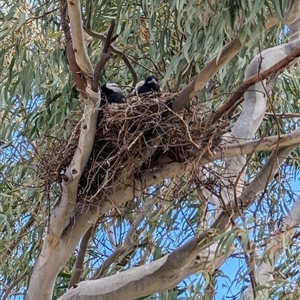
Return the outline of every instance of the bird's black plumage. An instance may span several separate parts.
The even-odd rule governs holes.
[[[146,78],[144,84],[137,88],[137,92],[140,94],[143,93],[147,93],[153,91],[160,91],[160,88],[158,78],[154,76],[150,76]]]
[[[100,106],[105,104],[108,103],[124,103],[127,101],[126,100],[121,90],[117,84],[113,83],[107,83],[101,86],[101,102]]]
[[[140,81],[140,82],[136,84],[135,89],[130,93],[130,97],[137,94],[141,94],[155,91],[158,92],[160,91],[159,81],[157,77],[152,75],[152,76],[147,77],[144,81]]]

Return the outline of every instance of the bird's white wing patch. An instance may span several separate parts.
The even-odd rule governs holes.
[[[141,81],[137,83],[135,87],[136,92],[145,82],[146,81]]]
[[[117,93],[121,93],[122,92],[120,88],[117,84],[113,83],[106,83],[106,87],[111,90]]]
[[[130,97],[136,95],[138,90],[145,82],[146,81],[141,81],[137,83],[135,87],[129,95]]]

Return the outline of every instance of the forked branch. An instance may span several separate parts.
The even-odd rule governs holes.
[[[243,82],[240,86],[228,100],[214,113],[214,117],[213,122],[215,122],[226,112],[231,109],[234,104],[240,99],[249,87],[260,81],[261,81],[278,72],[286,69],[294,63],[296,59],[300,57],[300,47],[290,54],[266,70],[261,72],[258,71],[257,75],[252,76]]]
[[[110,25],[107,36],[102,53],[100,59],[97,64],[95,68],[94,75],[92,83],[92,90],[96,92],[98,91],[99,81],[101,73],[101,72],[104,68],[105,65],[111,56],[110,45],[117,37],[117,36],[112,37],[113,32],[115,25],[115,21],[113,20]]]
[[[184,89],[180,93],[175,100],[172,105],[172,109],[176,112],[182,111],[186,105],[198,92],[204,88],[207,82],[227,63],[243,48],[243,46],[238,37],[231,42],[222,50],[221,54],[217,56],[205,65],[205,66],[199,73],[193,81]],[[262,30],[266,30],[278,23],[279,21],[278,19],[270,16]],[[246,41],[250,40],[250,36],[246,36]]]

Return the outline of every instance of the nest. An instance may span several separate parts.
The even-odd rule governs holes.
[[[126,104],[109,104],[99,108],[97,128],[93,149],[79,183],[79,199],[83,201],[90,201],[96,193],[113,188],[118,182],[122,181],[121,173],[127,176],[138,176],[143,173],[173,161],[182,162],[190,161],[195,150],[204,152],[212,150],[219,142],[222,135],[226,129],[227,124],[221,123],[216,123],[212,126],[207,126],[207,117],[209,110],[202,106],[194,99],[181,114],[174,113],[170,108],[176,94],[169,94],[155,95],[151,94],[140,97],[131,97]],[[78,143],[80,131],[80,119],[70,118],[67,122],[69,132],[73,132],[68,139],[57,140],[49,151],[45,152],[44,160],[48,176],[48,184],[61,182],[61,176],[69,165],[71,161]],[[151,156],[145,154],[150,149]]]

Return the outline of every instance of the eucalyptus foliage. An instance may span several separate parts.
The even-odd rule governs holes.
[[[0,5],[0,126],[0,293],[3,299],[23,299],[28,287],[33,267],[41,249],[49,218],[61,191],[59,183],[49,186],[41,184],[47,175],[40,155],[46,153],[57,140],[71,137],[70,127],[66,126],[67,120],[82,114],[83,102],[74,84],[66,54],[64,36],[61,26],[59,1],[3,1]],[[244,80],[246,67],[259,51],[287,42],[289,37],[289,28],[281,22],[265,31],[261,30],[269,17],[275,14],[283,21],[285,0],[224,0],[164,1],[160,0],[118,1],[87,0],[82,2],[83,26],[90,22],[93,31],[106,35],[111,19],[116,21],[115,33],[119,35],[113,46],[119,49],[132,65],[139,79],[153,73],[160,78],[163,90],[175,92],[182,90],[210,60],[220,55],[223,48],[236,38],[244,45],[241,51],[217,73],[197,96],[198,101],[215,110],[225,102]],[[201,203],[195,186],[186,186],[184,176],[175,183],[167,179],[160,185],[150,188],[143,198],[139,198],[102,216],[98,226],[94,229],[86,251],[82,278],[89,279],[97,268],[122,244],[130,227],[144,205],[156,197],[160,197],[136,230],[134,237],[138,246],[123,253],[113,261],[100,277],[105,277],[156,260],[173,251],[198,232],[204,225],[204,214],[214,206]],[[264,247],[280,230],[284,218],[299,195],[299,145],[293,151],[275,179],[268,185],[258,201],[240,216],[237,227],[215,238],[222,253],[230,253],[234,244],[235,248],[231,256],[239,258],[239,267],[227,274],[221,269],[210,274],[206,271],[195,274],[170,290],[138,299],[211,299],[216,292],[218,299],[239,297],[252,282],[250,274],[254,265],[248,252],[254,244],[263,251]],[[288,133],[299,127],[300,105],[300,72],[298,66],[286,70],[277,77],[275,86],[268,98],[267,114],[255,138]],[[272,299],[291,299],[300,295],[299,284],[299,242],[294,238],[276,266],[274,283],[269,292]],[[134,79],[122,56],[114,53],[101,75],[101,82],[116,82],[129,92]],[[78,253],[77,249],[58,275],[52,299],[57,299],[66,292]],[[85,33],[85,42],[93,67],[98,62],[103,46],[103,40],[95,38]],[[253,154],[248,162],[247,179],[254,178],[270,154],[267,150]],[[242,109],[238,105],[232,118],[232,125]],[[228,283],[226,287],[220,287],[220,277]],[[171,195],[165,194],[171,187],[175,192]],[[214,187],[216,193],[222,188],[221,184]],[[214,165],[215,170],[222,166]]]

